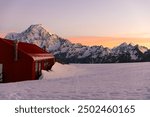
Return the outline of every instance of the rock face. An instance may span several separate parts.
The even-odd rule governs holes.
[[[103,63],[130,62],[150,61],[150,50],[148,50],[148,48],[142,46],[124,43],[112,49],[106,48],[102,46],[83,46],[85,45],[71,43],[69,40],[62,38],[55,34],[52,34],[47,31],[39,24],[35,25],[32,25],[26,30],[20,33],[11,33],[7,34],[5,38],[10,39],[12,40],[17,39],[20,41],[30,43],[35,44],[42,48],[45,48],[48,52],[52,52],[56,58],[56,60],[65,63]]]

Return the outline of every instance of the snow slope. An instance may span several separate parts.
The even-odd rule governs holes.
[[[43,80],[21,82],[4,84],[0,84],[0,99],[150,99],[150,63],[133,63],[127,64],[129,63],[123,64],[76,64],[64,65],[57,63],[56,63],[53,68],[50,72],[43,71]]]

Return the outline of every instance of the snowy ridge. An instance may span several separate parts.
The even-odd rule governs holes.
[[[118,56],[119,55],[124,55],[124,57],[126,57],[131,60],[134,61],[138,61],[142,60],[142,56],[140,55],[144,54],[144,52],[148,50],[146,47],[138,46],[140,45],[136,45],[124,43],[119,46],[112,49],[114,55]]]
[[[131,44],[124,43],[112,49],[106,48],[102,46],[91,46],[91,47],[78,44],[71,43],[69,40],[65,39],[62,38],[55,34],[50,33],[43,28],[41,24],[35,24],[37,25],[32,25],[26,30],[20,33],[11,33],[5,36],[7,37],[4,38],[15,40],[13,39],[18,39],[19,41],[36,44],[37,45],[42,48],[47,48],[45,49],[49,52],[52,52],[58,61],[65,63],[106,63],[125,62],[131,62],[146,61],[150,61],[149,58],[148,48],[130,43]]]

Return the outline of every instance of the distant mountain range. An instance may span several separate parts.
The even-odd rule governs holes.
[[[49,52],[53,53],[56,58],[57,61],[64,63],[111,63],[130,62],[139,62],[150,61],[150,51],[147,47],[131,44],[123,43],[120,45],[111,49],[101,46],[87,46],[80,44],[75,44],[70,42],[69,40],[62,38],[55,34],[52,34],[45,30],[41,25],[37,24],[38,25],[32,25],[26,30],[20,33],[11,33],[7,34],[5,38],[8,39],[14,40],[17,39],[22,42],[25,42],[35,44],[40,47],[43,48],[44,48]]]

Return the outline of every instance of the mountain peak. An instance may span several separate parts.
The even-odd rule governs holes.
[[[44,28],[43,28],[42,24],[34,24],[36,25],[31,25],[28,29],[21,33],[28,33],[32,32],[32,34],[35,33],[41,33],[45,32],[46,33],[50,33]]]
[[[42,24],[31,24],[33,25],[29,25],[32,26],[42,26]]]
[[[43,24],[33,24],[35,25],[30,25],[32,26],[28,27],[32,29],[37,28],[35,29],[39,28],[43,28],[44,29],[42,25]]]
[[[136,47],[143,53],[144,53],[149,50],[148,49],[148,48],[143,46],[139,46],[137,43]]]
[[[125,42],[121,44],[120,43],[119,47],[125,47],[129,45]]]
[[[67,39],[65,42],[64,39],[59,37],[58,35],[49,33],[45,28],[43,28],[42,24],[33,24],[35,25],[30,25],[26,30],[20,33],[10,33],[5,36],[6,39],[10,39],[12,40],[17,39],[22,42],[32,43],[37,45],[42,48],[45,47],[46,47],[46,50],[51,51],[58,49],[62,43],[68,43]]]
[[[130,43],[128,44],[132,46],[137,46],[132,42]]]

